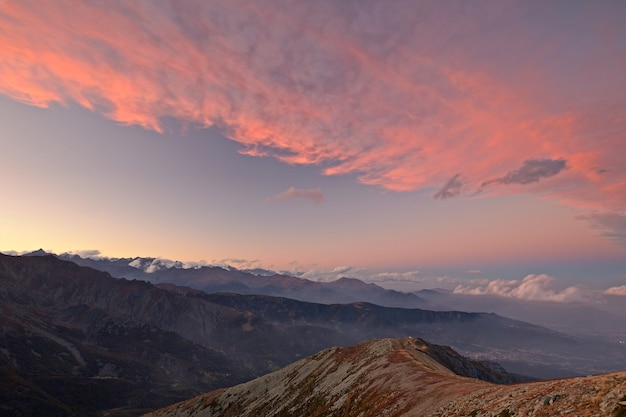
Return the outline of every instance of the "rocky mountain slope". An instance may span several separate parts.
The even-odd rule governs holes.
[[[445,416],[504,416],[624,416],[626,412],[626,372],[568,379],[509,385],[496,385],[464,376],[478,371],[480,366],[457,355],[453,351],[415,339],[384,339],[364,343],[348,348],[331,348],[253,381],[223,390],[214,391],[148,414],[145,417],[316,416],[332,417],[349,416],[359,417],[428,416],[438,417]],[[454,364],[462,364],[462,369],[455,368]]]
[[[166,329],[184,328],[185,308],[194,309],[212,319],[219,313],[222,326],[235,325],[244,319],[241,314],[226,308],[211,308],[192,303],[176,307],[176,297],[145,283],[113,279],[106,274],[52,258],[32,259],[0,256],[0,415],[7,416],[132,416],[208,390],[249,380],[263,372],[246,366],[223,351],[193,342],[178,332]]]

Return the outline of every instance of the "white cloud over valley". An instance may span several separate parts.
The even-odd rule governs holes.
[[[532,274],[527,276],[520,280],[511,280],[497,279],[489,282],[485,285],[474,286],[470,285],[458,285],[454,290],[454,294],[479,295],[488,295],[532,301],[570,302],[583,301],[593,301],[595,292],[581,286],[571,286],[561,289],[555,288],[556,278],[543,274]]]

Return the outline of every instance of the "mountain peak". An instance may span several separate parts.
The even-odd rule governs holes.
[[[334,281],[328,283],[337,286],[341,286],[347,288],[353,288],[357,289],[366,288],[381,288],[377,285],[372,283],[367,283],[359,279],[355,278],[346,277],[342,277]]]
[[[23,256],[45,256],[52,255],[52,254],[47,252],[41,248],[39,248],[39,249],[29,253],[24,254]]]
[[[498,385],[458,375],[445,366],[444,362],[461,364],[471,370],[476,363],[466,359],[446,347],[434,345],[417,338],[372,340],[344,348],[330,348],[263,377],[223,390],[214,391],[148,414],[145,417],[212,417],[274,415],[294,415],[355,416],[372,417],[382,415],[393,417],[408,416],[510,416],[517,415],[540,416],[554,415],[569,416],[615,415],[614,411],[624,411],[624,389],[626,385],[626,372],[587,377],[509,385]]]
[[[431,412],[443,404],[441,393],[447,389],[446,381],[455,381],[454,394],[465,393],[489,385],[482,381],[459,377],[435,359],[433,350],[439,348],[420,339],[381,339],[364,342],[354,346],[330,348],[263,377],[219,392],[213,392],[147,415],[154,417],[160,416],[185,417],[193,415],[206,417],[213,416],[302,415],[401,415],[397,413],[389,414],[385,410],[410,410],[416,415]],[[418,407],[414,407],[415,395],[411,391],[417,387],[425,400]]]

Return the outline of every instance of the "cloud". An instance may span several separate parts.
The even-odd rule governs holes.
[[[103,5],[97,2],[16,0],[0,4],[0,94],[37,106],[77,103],[121,123],[162,131],[162,120],[170,117],[204,126],[217,126],[248,155],[273,157],[290,164],[318,165],[326,175],[356,174],[361,182],[399,192],[443,186],[435,198],[459,196],[461,188],[479,189],[481,184],[528,184],[521,192],[541,192],[568,204],[598,210],[624,210],[626,206],[626,166],[623,162],[626,103],[623,76],[626,71],[621,40],[625,30],[620,18],[626,11],[624,2],[613,2],[601,8],[582,1],[564,11],[559,2],[515,2],[504,5],[476,4],[469,15],[462,1],[455,8],[440,2],[388,1],[383,8],[378,2],[245,2],[228,0],[171,2],[126,2]],[[524,160],[528,161],[517,170],[509,170]]]
[[[178,261],[173,261],[168,259],[158,258],[135,258],[127,264],[130,266],[144,271],[147,273],[153,273],[157,272],[161,270],[172,268],[183,268],[183,263]]]
[[[460,284],[475,286],[487,285],[489,280],[481,278],[475,278],[471,279],[446,276],[437,276],[425,275],[418,270],[400,271],[383,271],[379,272],[370,270],[363,268],[355,268],[351,266],[340,266],[328,269],[320,268],[313,266],[302,266],[295,263],[290,270],[284,270],[278,271],[279,273],[320,282],[330,282],[345,277],[355,278],[367,283],[373,283],[388,289],[394,289],[405,292],[410,292],[426,288],[445,288],[452,289]]]
[[[426,275],[416,270],[411,271],[399,272],[390,271],[388,272],[368,273],[364,274],[358,277],[371,282],[391,284],[419,284],[418,288],[425,288],[442,287],[451,288],[460,284],[470,285],[474,286],[485,285],[489,282],[487,279],[477,278],[471,279],[446,276]],[[411,291],[416,289],[414,288],[408,290]]]
[[[458,285],[454,290],[454,294],[481,295],[490,295],[523,300],[563,302],[588,301],[593,300],[593,295],[591,291],[579,286],[571,286],[561,290],[554,289],[556,278],[543,274],[539,275],[528,275],[522,280],[504,280],[500,279],[491,281],[487,284],[482,286],[478,286]]]
[[[608,288],[608,289],[604,291],[604,294],[611,295],[626,296],[626,285],[622,285],[622,286]]]
[[[365,270],[359,269],[355,269],[350,266],[339,266],[329,270],[314,268],[308,268],[308,269],[296,265],[290,271],[280,271],[280,273],[319,282],[327,282],[334,281],[343,277],[346,277],[346,273],[350,272],[352,274],[358,275]]]
[[[350,266],[337,266],[339,267],[335,267],[332,271],[334,273],[340,274],[344,274],[352,270],[353,268]]]
[[[610,212],[605,212],[601,213],[593,212],[587,215],[583,215],[576,217],[579,219],[588,221],[592,228],[600,230],[602,235],[614,241],[623,246],[626,246],[626,215],[622,213]]]
[[[302,199],[309,200],[314,203],[318,204],[322,203],[325,199],[323,194],[320,188],[310,189],[302,189],[291,187],[289,189],[276,195],[272,197],[267,199],[266,202],[278,201],[282,201],[296,199]]]
[[[370,280],[376,282],[407,282],[422,283],[427,278],[421,275],[420,271],[414,270],[413,271],[397,272],[381,272],[373,274],[367,278]]]
[[[152,273],[171,268],[182,269],[197,269],[209,265],[205,260],[197,261],[175,261],[164,258],[135,258],[129,262],[128,265],[135,268],[140,269],[148,273]],[[107,259],[116,259],[114,258],[104,258]]]
[[[460,174],[456,174],[446,182],[446,184],[437,192],[432,196],[436,199],[446,199],[458,196],[461,192],[461,190],[464,184],[460,178]]]
[[[101,251],[96,249],[91,249],[93,250],[81,250],[71,251],[67,252],[67,254],[80,256],[82,258],[90,258],[94,259],[103,258],[101,255]],[[108,259],[110,258],[105,258]]]
[[[218,260],[213,260],[210,264],[223,267],[233,267],[237,269],[248,269],[265,268],[266,266],[261,266],[260,260],[256,259],[251,260],[240,258],[226,258]]]
[[[542,179],[554,176],[561,172],[567,165],[564,159],[541,159],[537,160],[525,160],[521,168],[509,172],[503,177],[487,181],[482,184],[481,188],[491,184],[501,184],[505,185],[514,184],[521,184],[523,185],[537,182]]]

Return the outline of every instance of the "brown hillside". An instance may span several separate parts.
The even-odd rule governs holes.
[[[455,374],[440,362],[451,364],[464,360],[451,350],[416,339],[383,339],[364,343],[348,348],[331,348],[268,375],[238,386],[205,394],[147,415],[153,417],[302,416],[361,416],[501,416],[621,416],[626,414],[626,372],[587,377],[509,385],[498,385]],[[467,363],[464,369],[471,369],[477,363]]]

